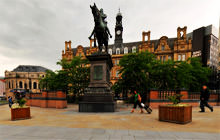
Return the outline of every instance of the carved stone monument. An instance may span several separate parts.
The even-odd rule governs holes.
[[[115,103],[113,99],[113,95],[110,86],[110,73],[111,69],[113,66],[112,62],[111,55],[109,55],[107,51],[108,47],[108,41],[109,37],[108,36],[112,37],[107,26],[107,22],[105,20],[106,16],[107,17],[104,13],[102,7],[99,11],[94,2],[94,6],[90,6],[94,18],[95,26],[89,38],[90,40],[93,35],[95,40],[97,37],[99,51],[97,53],[87,56],[87,58],[90,62],[91,66],[90,67],[90,82],[88,87],[85,91],[83,98],[83,99],[79,104],[79,112],[114,112],[116,107]],[[105,51],[103,54],[102,51],[103,44],[105,47]],[[96,47],[95,43],[94,46]]]
[[[85,93],[83,99],[79,104],[79,112],[114,112],[116,106],[114,101],[112,92],[110,88],[110,73],[111,69],[113,66],[112,62],[111,57],[109,54],[103,53],[96,53],[98,54],[93,54],[87,57],[91,64],[90,69],[90,82],[88,87],[85,91]]]

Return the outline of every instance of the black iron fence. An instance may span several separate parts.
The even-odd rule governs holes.
[[[216,101],[220,102],[220,90],[210,90],[210,98],[208,99],[213,100],[218,100]],[[199,101],[200,97],[200,92],[188,92],[188,99],[192,99],[193,100],[198,99]]]
[[[188,92],[188,99],[194,100],[197,99],[199,100],[200,98],[200,92]]]

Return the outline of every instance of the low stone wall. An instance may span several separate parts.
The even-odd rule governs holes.
[[[67,106],[66,94],[64,92],[60,91],[44,91],[41,93],[29,93],[26,95],[27,99],[27,103],[25,103],[29,106],[33,106],[45,108],[56,108],[60,109],[68,107]]]
[[[153,108],[157,108],[160,106],[158,105],[169,104],[173,104],[168,100],[167,96],[170,96],[178,93],[175,91],[169,91],[155,90],[151,90],[148,97],[150,98],[146,100],[148,100],[151,107]],[[187,91],[183,90],[181,90],[180,89],[179,94],[183,95],[181,99],[181,103],[184,104],[189,104],[193,106],[194,107],[199,107],[200,99],[200,94],[199,92],[195,93],[191,93]],[[220,93],[211,93],[210,95],[209,104],[213,106],[219,106],[220,104]]]

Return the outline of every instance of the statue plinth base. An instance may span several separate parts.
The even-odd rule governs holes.
[[[79,104],[79,112],[114,112],[116,107],[116,105],[113,99],[113,95],[111,90],[110,87],[110,71],[113,66],[111,56],[108,54],[99,53],[97,54],[93,54],[89,56],[87,56],[87,58],[90,62],[91,66],[90,67],[90,82],[88,87],[85,91],[85,93],[82,100]]]

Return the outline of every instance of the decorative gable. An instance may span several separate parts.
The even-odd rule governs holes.
[[[84,50],[83,46],[79,45],[78,47],[77,45],[76,54],[75,56],[84,57],[85,57]]]
[[[170,49],[168,42],[168,37],[167,36],[163,36],[159,39],[159,43],[157,48],[155,52],[162,52],[167,51],[171,51],[171,47]]]

